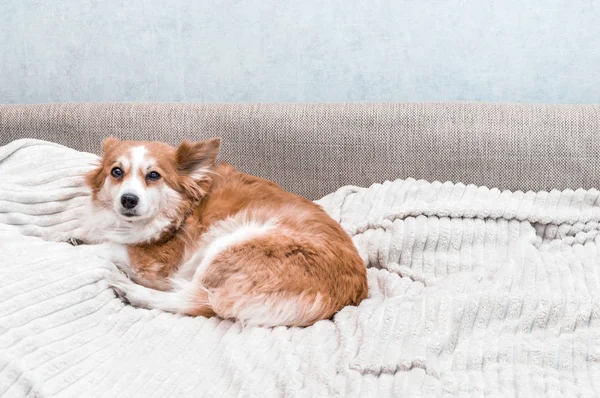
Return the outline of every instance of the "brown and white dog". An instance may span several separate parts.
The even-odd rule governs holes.
[[[351,239],[319,206],[308,200],[285,191],[273,182],[242,173],[226,163],[216,164],[221,139],[192,143],[184,142],[177,148],[158,142],[123,141],[110,137],[103,141],[103,157],[99,166],[85,177],[92,192],[91,224],[95,227],[96,240],[106,242],[93,246],[94,252],[114,262],[129,278],[118,272],[110,278],[110,284],[133,305],[194,316],[218,316],[227,319],[236,319],[247,325],[274,326],[305,326],[330,317],[345,306],[359,304],[367,295],[366,269]]]

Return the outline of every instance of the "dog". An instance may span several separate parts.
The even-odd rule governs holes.
[[[192,316],[213,316],[240,321],[244,325],[271,327],[280,326],[308,326],[331,317],[346,306],[357,306],[367,297],[368,291],[365,265],[349,236],[320,206],[306,199],[288,192],[273,182],[243,173],[227,163],[217,163],[221,142],[218,138],[193,143],[185,141],[177,147],[158,142],[125,141],[110,136],[102,142],[103,155],[98,165],[84,177],[91,191],[91,214],[88,221],[100,244],[90,245],[95,253],[113,262],[122,271],[109,276],[109,283],[120,296],[134,306]]]

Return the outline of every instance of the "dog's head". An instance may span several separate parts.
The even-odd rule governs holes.
[[[102,142],[103,156],[98,167],[86,175],[86,182],[92,191],[92,200],[96,205],[113,212],[116,217],[129,222],[146,222],[160,216],[165,221],[177,219],[205,194],[206,182],[210,180],[210,171],[215,164],[220,148],[220,138],[193,143],[184,142],[177,148],[157,142],[123,141],[110,137]]]

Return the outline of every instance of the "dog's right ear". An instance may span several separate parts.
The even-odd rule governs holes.
[[[105,138],[102,142],[102,149],[103,153],[106,153],[115,147],[120,141],[116,137],[110,136]]]
[[[85,174],[84,180],[86,184],[92,191],[95,194],[102,189],[106,176],[104,172],[104,168],[101,162],[93,169]]]

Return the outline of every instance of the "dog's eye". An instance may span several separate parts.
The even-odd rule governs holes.
[[[161,178],[160,174],[154,171],[152,171],[147,175],[147,179],[153,181],[155,181]]]
[[[111,171],[111,175],[115,178],[120,178],[123,174],[123,170],[118,167],[114,167]]]

